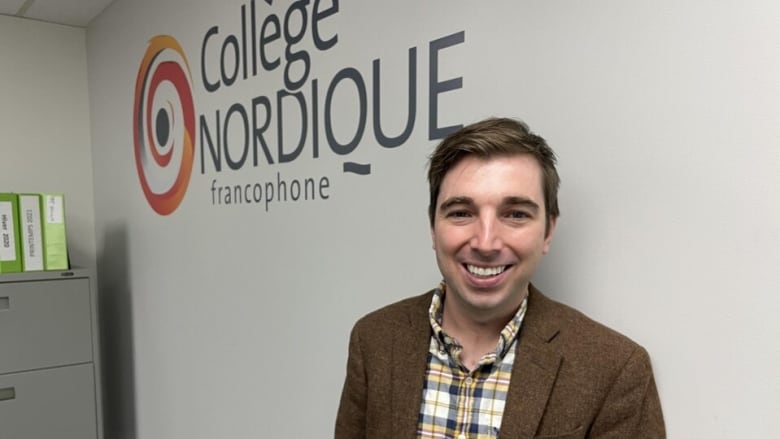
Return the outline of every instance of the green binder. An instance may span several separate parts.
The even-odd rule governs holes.
[[[42,228],[44,265],[44,270],[65,270],[69,269],[69,261],[68,256],[65,217],[64,195],[55,193],[41,193]]]

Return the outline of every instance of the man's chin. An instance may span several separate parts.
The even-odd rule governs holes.
[[[466,299],[468,306],[476,311],[483,312],[497,311],[506,306],[507,302],[507,298],[505,294],[498,292],[487,293],[483,292],[475,293],[470,293]]]

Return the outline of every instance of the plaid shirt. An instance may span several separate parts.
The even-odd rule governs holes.
[[[418,423],[417,438],[429,438],[484,439],[498,437],[514,361],[516,340],[527,308],[526,298],[515,315],[502,331],[495,351],[484,354],[474,371],[468,371],[461,361],[462,346],[442,330],[441,326],[445,286],[443,282],[436,290],[429,311],[430,321],[433,331],[428,356],[423,396]]]

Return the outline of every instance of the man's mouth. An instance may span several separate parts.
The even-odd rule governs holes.
[[[482,267],[474,265],[468,264],[464,264],[467,271],[471,274],[481,278],[488,278],[496,276],[504,272],[510,265],[506,265],[491,267]]]

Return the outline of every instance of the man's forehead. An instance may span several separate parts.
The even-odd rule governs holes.
[[[485,180],[495,182],[494,191],[507,190],[514,186],[518,190],[538,189],[542,191],[542,168],[534,156],[527,154],[514,154],[485,157],[474,155],[469,155],[462,158],[451,167],[444,176],[441,189],[442,191],[449,187],[457,187],[465,190],[469,184],[478,184]]]
[[[536,157],[529,153],[523,152],[517,153],[500,153],[487,155],[473,154],[467,154],[460,157],[451,165],[445,174],[445,177],[458,168],[463,167],[464,163],[472,166],[481,167],[488,166],[497,162],[514,162],[515,166],[520,167],[533,164],[535,168],[541,171],[541,166]]]

